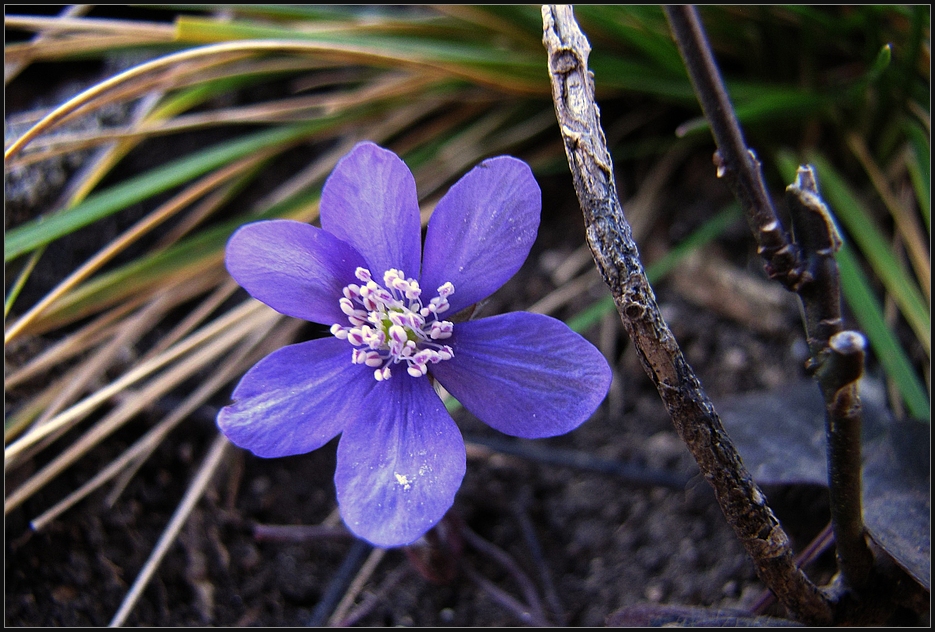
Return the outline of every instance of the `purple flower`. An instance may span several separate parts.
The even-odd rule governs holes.
[[[350,531],[380,547],[401,546],[415,541],[440,520],[452,504],[465,472],[465,448],[460,432],[433,387],[433,378],[482,421],[506,434],[526,438],[552,437],[574,429],[592,414],[609,390],[610,369],[599,351],[560,321],[532,313],[512,313],[455,323],[445,319],[492,294],[519,270],[536,238],[542,195],[527,164],[507,156],[486,160],[458,181],[438,203],[429,223],[423,252],[417,195],[412,173],[396,155],[371,143],[360,143],[339,162],[323,188],[320,208],[321,228],[289,220],[262,221],[241,227],[227,244],[226,265],[231,274],[252,296],[285,315],[331,326],[333,336],[288,346],[269,355],[246,373],[232,395],[234,403],[220,411],[217,425],[232,442],[262,457],[279,457],[315,451],[339,434],[335,482],[341,514]]]

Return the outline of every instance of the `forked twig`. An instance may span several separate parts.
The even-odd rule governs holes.
[[[402,564],[389,573],[380,585],[372,592],[367,593],[359,604],[342,619],[335,624],[335,627],[350,627],[369,614],[378,603],[388,595],[393,588],[404,578],[412,572],[412,567],[408,564]]]
[[[521,602],[499,587],[480,573],[466,564],[461,570],[467,578],[474,582],[476,586],[497,602],[515,615],[525,624],[537,627],[550,627],[551,625],[548,621],[538,618],[532,613],[527,605]]]
[[[524,621],[539,626],[546,626],[551,625],[546,617],[534,583],[509,555],[504,550],[483,538],[464,524],[461,529],[461,534],[467,544],[478,552],[492,560],[506,570],[519,586],[526,601],[523,607],[516,610]],[[502,595],[509,596],[467,565],[463,564],[462,568],[471,579],[505,605],[515,610],[514,603],[522,603],[511,598],[507,599],[501,599]]]
[[[809,166],[800,167],[795,182],[787,188],[787,202],[792,222],[794,241],[784,229],[765,188],[759,163],[746,145],[696,10],[690,6],[669,6],[666,13],[694,87],[717,144],[718,176],[723,177],[740,201],[771,276],[796,293],[801,303],[810,354],[808,366],[817,379],[825,400],[831,511],[839,565],[845,586],[859,589],[867,583],[874,560],[865,538],[861,509],[861,407],[857,385],[863,371],[866,342],[860,333],[843,330],[839,276],[834,254],[842,245],[830,211],[820,197],[814,170]]]
[[[681,438],[686,443],[711,486],[729,523],[754,561],[759,576],[798,619],[815,624],[828,624],[832,619],[830,604],[820,590],[796,567],[789,540],[737,453],[712,405],[662,317],[639,258],[638,252],[616,191],[611,163],[594,98],[593,78],[586,65],[590,47],[568,6],[543,6],[544,45],[546,49],[555,107],[575,187],[585,219],[588,241],[601,273],[611,290],[620,315],[645,370],[655,384]]]
[[[354,601],[360,593],[366,583],[374,572],[386,553],[386,549],[378,548],[373,548],[367,559],[351,583],[341,600],[328,620],[328,626],[333,627],[337,625],[346,618],[348,612],[352,606]]]

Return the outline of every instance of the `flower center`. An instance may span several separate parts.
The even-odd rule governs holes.
[[[339,302],[342,311],[348,318],[349,326],[334,324],[330,330],[333,335],[354,345],[351,362],[373,367],[375,380],[384,381],[391,377],[391,365],[406,363],[409,376],[420,377],[427,374],[427,365],[450,359],[453,355],[452,347],[436,342],[452,336],[453,326],[451,322],[439,319],[439,315],[450,309],[447,299],[455,290],[449,281],[437,289],[438,296],[425,304],[421,301],[421,288],[416,280],[406,278],[401,270],[391,269],[385,272],[382,286],[373,280],[369,270],[358,266],[354,274],[364,285],[350,284],[343,288],[343,297]]]

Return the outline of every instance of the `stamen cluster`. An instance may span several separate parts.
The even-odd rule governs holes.
[[[348,317],[349,325],[333,324],[330,330],[333,335],[354,345],[351,362],[374,368],[374,377],[378,382],[391,378],[391,365],[406,362],[408,375],[418,378],[427,374],[427,365],[453,358],[452,348],[437,341],[447,339],[452,335],[453,324],[438,317],[450,308],[447,297],[454,293],[454,286],[448,281],[437,289],[438,296],[423,304],[418,280],[406,278],[401,270],[391,269],[384,273],[382,286],[372,279],[371,271],[359,266],[354,274],[364,285],[350,284],[343,288],[343,297],[339,301],[342,312]]]

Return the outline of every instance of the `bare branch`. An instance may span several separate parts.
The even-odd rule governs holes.
[[[798,254],[776,211],[765,187],[759,162],[746,144],[696,12],[693,6],[666,6],[665,11],[697,96],[719,149],[714,157],[718,178],[723,178],[741,204],[758,244],[758,251],[766,261],[768,274],[790,289],[794,289],[798,283],[801,267]]]

